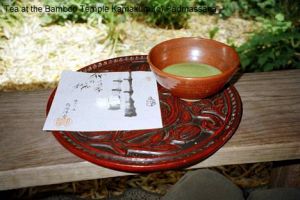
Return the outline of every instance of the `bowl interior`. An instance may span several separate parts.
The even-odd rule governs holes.
[[[223,73],[226,72],[236,70],[239,64],[239,59],[237,53],[230,47],[222,43],[212,40],[208,39],[194,38],[179,38],[166,41],[159,44],[152,48],[149,54],[149,60],[154,66],[160,70],[168,66],[173,64],[190,62],[201,63],[207,64],[219,68]]]

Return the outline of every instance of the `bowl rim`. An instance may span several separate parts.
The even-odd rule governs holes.
[[[152,71],[157,73],[161,76],[167,77],[171,77],[176,79],[193,80],[207,80],[211,79],[227,77],[234,74],[237,70],[238,71],[240,64],[240,59],[238,54],[235,49],[226,44],[223,43],[212,39],[210,39],[199,37],[177,37],[179,38],[175,38],[167,40],[166,40],[157,44],[151,48],[147,56],[147,62],[148,62]],[[199,77],[191,77],[174,75],[163,71],[155,66],[151,61],[150,59],[150,55],[154,50],[156,48],[161,45],[168,43],[175,40],[187,40],[185,39],[191,40],[189,39],[196,40],[204,40],[213,42],[231,49],[233,50],[234,55],[238,61],[237,64],[228,70],[225,71],[220,74],[212,75],[213,76]],[[153,67],[154,70],[152,70]]]

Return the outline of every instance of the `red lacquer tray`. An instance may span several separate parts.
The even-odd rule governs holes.
[[[163,170],[185,167],[196,163],[208,157],[220,148],[233,134],[236,130],[240,122],[242,114],[242,109],[241,100],[237,91],[233,86],[227,86],[218,94],[209,98],[201,100],[197,102],[187,102],[173,96],[166,90],[160,86],[158,86],[161,110],[164,128],[160,129],[133,131],[113,131],[91,132],[53,132],[53,134],[60,143],[67,149],[81,158],[101,166],[123,171],[140,172]],[[139,71],[150,71],[149,66],[146,60],[146,55],[134,56],[121,57],[107,60],[96,63],[83,68],[78,71],[87,72]],[[49,112],[55,93],[55,89],[49,98],[47,106],[47,113]]]

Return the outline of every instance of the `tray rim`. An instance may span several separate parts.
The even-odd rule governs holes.
[[[63,131],[52,131],[52,133],[58,142],[65,148],[72,153],[81,158],[97,165],[112,169],[121,171],[134,172],[147,172],[173,169],[185,167],[193,165],[204,160],[215,153],[217,151],[231,138],[236,131],[241,121],[243,112],[242,105],[241,97],[236,89],[233,85],[226,86],[233,92],[236,99],[236,106],[239,111],[239,114],[234,121],[225,137],[221,138],[220,142],[216,143],[212,146],[211,146],[203,152],[180,160],[180,162],[177,160],[170,161],[166,163],[156,163],[149,165],[135,165],[116,162],[113,162],[109,160],[103,160],[99,161],[99,158],[93,159],[93,157],[87,153],[84,152],[67,142],[62,135],[65,134]],[[100,61],[94,63],[81,68],[76,71],[92,73],[94,72],[88,72],[104,65],[115,63],[122,61],[137,61],[141,63],[147,62],[147,55],[132,55],[130,56],[123,56]],[[51,93],[48,99],[46,110],[46,116],[50,109],[57,87]],[[66,132],[71,134],[73,132]]]

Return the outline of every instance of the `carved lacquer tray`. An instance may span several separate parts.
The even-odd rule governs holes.
[[[206,158],[215,152],[230,139],[236,130],[240,122],[242,114],[242,109],[241,100],[237,91],[233,86],[227,86],[219,93],[209,98],[194,102],[187,102],[173,96],[165,89],[158,85],[161,111],[164,128],[147,130],[131,131],[110,131],[88,132],[53,132],[53,134],[60,143],[67,149],[81,158],[101,166],[123,171],[140,172],[163,170],[185,167],[196,163]],[[78,71],[87,72],[94,72],[137,71],[150,71],[145,55],[141,56],[133,56],[121,57],[107,60],[96,63],[83,68]],[[55,89],[49,98],[47,106],[47,113],[49,112],[55,93]]]

